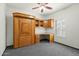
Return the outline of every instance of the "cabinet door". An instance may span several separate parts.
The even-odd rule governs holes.
[[[31,45],[32,43],[32,21],[30,19],[19,17],[15,17],[14,20],[14,48],[16,48],[24,46]]]
[[[44,21],[44,27],[49,28],[51,28],[51,20],[48,20]]]
[[[53,43],[54,41],[54,34],[50,34],[50,43]]]
[[[32,25],[30,24],[32,24],[31,20],[24,18],[19,18],[19,46],[22,47],[20,46],[30,45],[32,40]]]
[[[52,19],[51,22],[51,27],[54,28],[54,19]]]
[[[44,21],[42,20],[39,21],[39,26],[42,27],[44,27]]]
[[[35,26],[38,27],[39,25],[39,20],[35,20]]]
[[[47,20],[49,21],[47,22],[48,26],[46,26],[50,28],[51,26],[51,20]]]
[[[44,27],[47,28],[48,26],[48,21],[44,21]]]
[[[35,35],[35,43],[39,43],[40,41],[40,35]]]
[[[44,21],[42,20],[35,20],[36,27],[44,27]]]

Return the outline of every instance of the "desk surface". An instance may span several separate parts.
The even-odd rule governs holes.
[[[34,34],[37,35],[54,35],[54,33],[50,34],[51,33],[41,33],[39,34]]]

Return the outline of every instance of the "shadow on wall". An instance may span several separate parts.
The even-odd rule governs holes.
[[[6,21],[7,19],[7,46],[13,45],[13,17],[11,16],[5,16],[7,17]]]

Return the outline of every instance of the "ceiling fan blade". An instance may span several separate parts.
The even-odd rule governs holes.
[[[50,9],[52,9],[52,7],[46,6],[45,7],[45,8]]]
[[[49,4],[47,3],[36,3],[39,5],[43,6]]]
[[[45,10],[41,9],[41,13],[42,12]]]
[[[31,9],[36,9],[40,7],[35,7]]]
[[[42,3],[38,3],[36,4],[40,4]]]
[[[46,6],[48,3],[45,3]]]

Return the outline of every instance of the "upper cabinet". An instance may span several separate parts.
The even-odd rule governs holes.
[[[39,25],[39,20],[35,20],[35,26],[38,27]]]
[[[39,26],[44,27],[44,21],[42,20],[39,21]]]
[[[47,27],[51,28],[51,21],[53,20],[49,19],[48,20],[48,26]]]
[[[40,27],[49,28],[53,28],[54,26],[54,20],[53,19],[50,19],[46,20],[35,20],[35,23],[36,27]]]
[[[44,27],[44,20],[35,20],[35,23],[36,27]]]
[[[47,28],[51,28],[51,19],[47,20],[45,20],[44,23],[44,27]]]
[[[53,18],[51,21],[51,27],[54,28],[54,27],[55,22]]]

